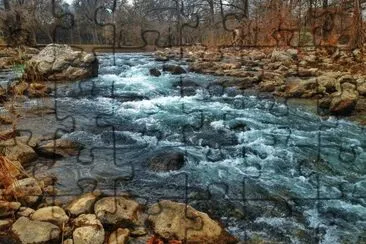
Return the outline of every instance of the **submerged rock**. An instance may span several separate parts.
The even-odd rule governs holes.
[[[148,162],[148,166],[150,170],[155,171],[165,172],[166,171],[172,171],[181,169],[184,165],[185,161],[184,156],[184,154],[180,152],[162,152],[157,155],[153,156]]]
[[[58,239],[60,235],[60,230],[57,226],[47,222],[35,221],[30,220],[25,217],[21,217],[12,225],[11,230],[16,237],[24,244],[28,244],[47,243],[51,241],[54,241]]]
[[[37,152],[41,155],[47,157],[61,157],[76,156],[83,147],[78,143],[65,139],[55,139],[57,140],[52,140],[44,142],[37,148]]]
[[[176,65],[164,65],[163,67],[163,71],[165,72],[169,72],[174,75],[177,75],[187,73],[185,69],[180,66]]]
[[[98,76],[98,60],[94,55],[79,51],[74,51],[69,45],[55,44],[49,44],[42,50],[38,54],[33,56],[26,64],[25,74],[25,78],[29,80],[39,80],[40,78],[52,81],[67,81],[78,80]]]
[[[150,75],[153,76],[157,77],[161,76],[161,72],[156,68],[151,68],[149,71]]]
[[[148,220],[154,232],[164,238],[170,240],[177,240],[181,241],[185,240],[189,243],[235,243],[235,238],[231,237],[217,222],[211,219],[208,215],[182,203],[173,202],[168,200],[164,200],[153,205],[148,211],[149,215]]]

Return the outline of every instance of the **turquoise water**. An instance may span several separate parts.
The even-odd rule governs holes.
[[[79,156],[58,161],[46,171],[58,175],[59,187],[64,194],[78,194],[86,182],[113,194],[128,192],[136,196],[141,202],[151,203],[163,198],[186,202],[220,220],[228,230],[240,239],[259,239],[290,243],[339,243],[347,240],[353,243],[365,241],[366,217],[366,131],[353,123],[332,118],[325,120],[303,109],[251,94],[245,94],[233,88],[222,88],[217,77],[190,73],[178,77],[164,72],[161,77],[149,76],[149,68],[161,68],[163,63],[154,61],[149,54],[116,54],[114,64],[112,54],[100,55],[100,76],[71,85],[58,86],[56,94],[56,111],[59,118],[70,116],[74,121],[74,131],[70,131],[63,136],[82,142],[86,147]],[[146,161],[158,152],[177,151],[185,154],[186,164],[179,171],[160,173],[149,171]],[[185,66],[185,62],[171,62]]]

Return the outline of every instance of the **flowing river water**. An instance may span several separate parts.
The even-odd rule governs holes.
[[[150,54],[105,54],[100,56],[100,70],[99,77],[71,84],[58,85],[55,94],[56,121],[52,123],[44,119],[32,121],[34,130],[42,131],[59,129],[65,138],[70,138],[85,145],[79,156],[61,159],[50,165],[40,162],[40,166],[33,169],[34,173],[53,174],[58,177],[58,187],[64,195],[79,194],[85,185],[107,190],[112,194],[128,192],[144,203],[153,203],[163,198],[187,203],[221,221],[226,229],[241,240],[267,240],[285,243],[349,243],[366,242],[366,130],[354,123],[333,118],[323,119],[303,107],[277,102],[270,98],[262,98],[254,93],[244,93],[232,88],[223,88],[217,81],[223,78],[193,73],[175,75],[165,72],[159,77],[149,76],[149,68],[160,68],[164,63],[155,61]],[[184,154],[186,164],[178,171],[156,172],[149,170],[147,162],[154,155],[172,151]],[[26,102],[29,107],[40,102],[35,99]],[[186,67],[184,62],[171,62],[182,65]]]

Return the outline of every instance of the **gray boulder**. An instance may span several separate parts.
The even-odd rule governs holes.
[[[33,56],[26,64],[25,74],[25,78],[29,80],[38,80],[41,78],[52,81],[67,81],[78,80],[98,76],[98,60],[94,55],[81,51],[74,51],[69,45],[53,44],[49,44],[42,50],[38,54]]]

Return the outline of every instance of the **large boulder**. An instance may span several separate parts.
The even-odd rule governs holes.
[[[62,226],[62,224],[67,223],[69,219],[69,217],[68,217],[63,209],[57,206],[49,206],[51,207],[47,207],[41,208],[37,210],[31,215],[31,219],[46,222],[50,222],[59,226]]]
[[[136,201],[123,197],[105,197],[96,202],[94,207],[94,211],[99,220],[104,224],[121,224],[121,226],[129,226],[138,223],[138,218],[140,206]]]
[[[57,226],[47,222],[35,221],[30,220],[25,217],[21,217],[12,225],[11,230],[16,237],[24,244],[28,244],[48,243],[57,240],[60,236],[60,230]]]
[[[87,193],[80,196],[76,199],[74,200],[68,205],[67,210],[72,215],[76,216],[81,214],[90,213],[93,211],[94,204],[100,194],[101,193],[97,192],[95,193]]]
[[[94,55],[81,51],[74,51],[69,45],[53,44],[49,44],[42,50],[38,54],[33,56],[26,64],[25,74],[25,78],[29,80],[35,80],[44,79],[52,81],[66,81],[77,80],[98,76],[98,60]]]
[[[211,219],[208,215],[182,203],[179,203],[167,200],[164,200],[151,206],[147,213],[149,213],[148,222],[151,226],[154,232],[155,233],[164,238],[170,240],[174,240],[187,241],[187,243],[232,243],[236,240],[228,234],[217,222]]]
[[[94,214],[83,214],[74,220],[75,231],[74,229],[73,234],[73,238],[74,244],[102,244],[104,243],[104,239],[105,233],[103,226],[99,220],[98,220]]]

